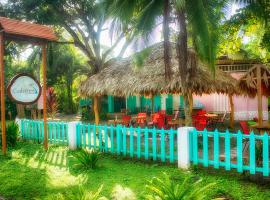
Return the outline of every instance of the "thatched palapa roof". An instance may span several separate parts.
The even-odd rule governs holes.
[[[149,47],[150,52],[149,53],[144,60],[142,67],[136,67],[133,56],[124,59],[114,60],[109,63],[108,66],[103,69],[97,74],[93,75],[81,84],[79,91],[82,96],[105,95],[124,96],[140,94],[174,93],[181,93],[182,90],[181,81],[178,68],[178,62],[174,45],[173,45],[171,58],[172,66],[172,71],[173,71],[171,80],[167,83],[165,81],[165,75],[163,53],[163,42]],[[237,81],[229,75],[217,69],[215,75],[215,79],[209,68],[198,61],[196,74],[190,78],[188,90],[197,95],[215,93],[213,92],[222,93],[233,94],[237,93],[236,85]],[[194,63],[194,52],[190,50],[189,53],[189,63]]]
[[[262,95],[266,96],[270,96],[270,71],[267,66],[266,66],[262,64],[255,64],[250,70],[246,72],[244,76],[242,76],[238,83],[238,87],[241,93],[247,96],[254,97],[257,95],[257,85],[258,75],[259,75],[261,79]],[[258,72],[257,70],[258,66],[260,68]],[[260,74],[256,74],[259,72],[260,72]]]

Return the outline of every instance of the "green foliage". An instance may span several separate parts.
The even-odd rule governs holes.
[[[149,55],[151,51],[151,49],[150,48],[146,48],[141,51],[133,55],[133,57],[132,61],[133,65],[137,68],[141,68],[144,64],[145,57],[146,59]]]
[[[200,185],[200,180],[194,181],[192,177],[186,177],[182,183],[178,184],[172,181],[169,176],[165,173],[164,172],[163,177],[162,179],[155,177],[150,181],[148,183],[146,186],[147,189],[149,194],[147,196],[146,194],[146,199],[151,200],[177,200],[181,199],[194,200],[198,200],[205,199],[206,197],[206,192],[210,190],[208,189],[214,185],[216,185],[214,183],[203,186]]]
[[[6,130],[6,135],[7,145],[13,147],[16,145],[19,134],[19,129],[18,125],[14,122],[12,122],[8,124]]]
[[[58,101],[55,93],[54,88],[50,87],[49,89],[48,87],[47,98],[47,104],[48,114],[52,119],[55,118],[55,117],[58,112]]]
[[[107,198],[106,197],[102,197],[101,194],[100,194],[103,188],[103,185],[101,185],[96,192],[88,191],[86,188],[80,187],[79,188],[77,191],[68,192],[68,194],[64,196],[63,194],[59,194],[55,195],[48,200],[107,200]]]
[[[78,160],[79,164],[78,165],[83,168],[86,169],[95,169],[97,166],[98,162],[100,158],[100,152],[98,150],[92,149],[88,150],[86,149],[82,149],[74,153],[74,157]]]
[[[17,124],[13,121],[8,123],[7,122],[6,133],[6,142],[8,147],[12,147],[16,146],[17,141],[19,134],[19,128]],[[0,135],[1,136],[0,139],[0,146],[2,143],[2,135]]]
[[[93,111],[92,111],[90,106],[85,106],[81,108],[81,120],[86,122],[87,120],[88,122],[94,120],[94,115]]]

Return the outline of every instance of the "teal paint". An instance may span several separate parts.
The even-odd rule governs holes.
[[[165,162],[166,157],[165,148],[165,132],[163,128],[162,127],[161,134],[161,142],[160,140],[161,144],[161,161],[164,162]]]
[[[251,132],[250,137],[250,174],[255,174],[256,169],[256,165],[255,152],[255,136],[253,132]]]
[[[219,134],[217,128],[214,132],[214,168],[217,169],[219,168]]]
[[[114,128],[111,124],[110,126],[110,140],[111,144],[110,149],[113,154],[114,152]]]
[[[114,97],[110,95],[108,95],[108,112],[110,113],[114,113]]]
[[[264,176],[268,176],[269,174],[269,137],[267,133],[264,133],[263,138],[263,174]]]
[[[174,161],[174,134],[172,129],[170,129],[169,136],[169,144],[170,158],[170,163],[173,163]]]
[[[226,170],[230,170],[231,168],[231,164],[230,149],[230,134],[228,130],[225,132],[225,168]]]
[[[123,137],[122,142],[123,140],[123,145],[122,149],[123,151],[123,155],[126,156],[127,154],[127,144],[126,144],[127,130],[125,126],[123,129],[123,134],[122,135]]]
[[[88,127],[88,132],[87,130],[88,134],[88,147],[91,148],[91,127],[89,123],[87,129]]]
[[[161,110],[161,96],[160,95],[156,95],[155,97],[154,95],[154,111],[156,112],[160,110]]]
[[[146,98],[143,96],[141,96],[141,108],[143,111],[147,111],[145,110],[150,111],[152,110],[152,102],[151,98]]]
[[[243,171],[243,136],[241,132],[239,131],[238,130],[237,137],[237,171],[240,173],[244,172]]]
[[[130,133],[130,157],[133,158],[134,154],[134,139],[133,135],[134,133],[132,125],[129,129]]]
[[[166,99],[166,113],[168,114],[172,114],[173,112],[173,95],[169,94],[168,95]]]
[[[105,139],[104,137],[105,143],[105,152],[108,152],[108,128],[106,125],[104,128],[104,133],[105,137],[104,135]]]
[[[128,97],[127,98],[127,108],[131,113],[135,113],[136,111],[136,96],[130,96]]]
[[[139,126],[137,129],[137,157],[140,158],[141,156],[141,129]]]
[[[180,109],[184,109],[184,99],[182,95],[180,95],[180,103],[179,107]]]
[[[153,137],[152,142],[152,147],[153,159],[154,161],[157,160],[157,140],[156,136],[157,138],[156,134],[156,130],[154,127],[152,134],[152,139]]]
[[[149,154],[149,150],[148,147],[149,149],[148,144],[148,129],[146,126],[144,134],[145,142],[144,151],[145,149],[144,154],[145,154],[145,158],[147,161],[149,157],[148,152]]]
[[[208,155],[208,134],[206,128],[203,132],[203,165],[204,167],[208,167],[208,158],[209,160]]]

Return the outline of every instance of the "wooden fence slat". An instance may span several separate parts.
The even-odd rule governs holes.
[[[133,159],[134,153],[134,136],[133,135],[134,133],[132,125],[129,130],[130,130],[130,145],[129,143],[130,147],[130,157],[132,157]]]
[[[215,129],[214,134],[214,168],[218,169],[219,167],[219,161],[220,163],[219,158],[219,133],[217,129]]]
[[[208,167],[208,158],[209,160],[208,155],[208,133],[206,129],[204,129],[203,134],[203,165],[204,167]]]
[[[152,148],[153,160],[156,161],[157,159],[157,137],[156,130],[154,127],[152,134]]]
[[[114,153],[114,128],[111,124],[110,126],[110,147],[111,153]]]
[[[108,128],[109,127],[105,126],[104,131],[104,138],[105,136],[104,140],[106,141],[104,141],[105,145],[105,152],[108,152]]]
[[[256,165],[255,154],[255,136],[253,132],[251,132],[250,137],[250,174],[255,174]]]
[[[237,171],[241,173],[243,172],[243,137],[241,131],[238,131],[237,136]]]
[[[198,134],[196,129],[195,128],[193,132],[192,130],[192,133],[193,137],[192,135],[193,140],[192,145],[193,143],[193,162],[196,166],[198,163]]]
[[[121,126],[117,125],[117,144],[116,142],[117,148],[117,154],[120,155],[121,151],[121,138],[120,127]]]
[[[169,132],[169,144],[170,158],[170,163],[173,163],[174,161],[174,135],[172,127]]]
[[[149,154],[148,145],[148,129],[146,126],[145,130],[144,135],[145,142],[144,151],[145,156],[144,154],[146,160],[148,160],[149,156],[148,152]]]
[[[263,176],[268,176],[269,174],[269,137],[267,133],[264,133],[262,143],[263,141]]]
[[[231,168],[231,159],[230,155],[231,157],[230,142],[230,134],[228,130],[226,130],[225,135],[225,168],[226,170],[230,170]]]
[[[163,128],[162,127],[161,134],[161,161],[164,162],[165,162],[166,158],[165,147],[165,132]]]
[[[140,158],[141,156],[141,129],[139,126],[137,129],[137,157]]]

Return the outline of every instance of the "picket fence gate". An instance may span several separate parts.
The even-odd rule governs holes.
[[[212,132],[206,130],[202,131],[197,131],[195,128],[190,134],[190,158],[191,162],[195,165],[201,164],[205,167],[212,166],[217,169],[223,167],[227,170],[235,169],[239,172],[248,171],[252,174],[259,172],[263,173],[263,176],[269,176],[270,169],[269,168],[269,140],[270,138],[266,132],[264,135],[256,135],[252,132],[248,135],[243,134],[239,131],[236,133],[231,133],[227,130],[225,133],[221,133],[216,130]],[[213,146],[211,147],[212,152],[210,152],[212,156],[210,158],[209,151],[209,146]],[[234,144],[235,142],[234,149],[231,148],[233,142]],[[235,154],[233,157],[233,149]],[[200,148],[200,143],[202,145]]]
[[[173,163],[177,161],[177,145],[176,141],[177,137],[177,130],[169,129],[171,130],[157,129],[152,129],[136,127],[127,127],[119,125],[115,126],[99,125],[98,126],[90,124],[77,124],[76,129],[77,137],[77,146],[80,147],[98,148],[100,150],[106,152],[115,153],[118,155],[122,155],[132,157],[143,158],[146,160],[152,159],[153,160],[159,160],[162,162],[168,162]]]
[[[22,119],[24,120],[21,120],[20,130],[22,139],[31,140],[39,142],[43,142],[44,140],[44,121],[28,120]],[[61,144],[68,145],[68,123],[64,122],[50,122],[52,121],[48,122],[47,123],[48,142],[52,144]]]
[[[264,135],[256,135],[252,132],[248,135],[243,134],[239,131],[236,133],[231,133],[227,130],[226,132],[212,131],[198,131],[194,128],[189,131],[188,140],[188,145],[180,145],[177,135],[182,134],[181,131],[172,129],[168,130],[151,128],[127,127],[119,125],[115,126],[111,125],[101,125],[85,124],[80,122],[76,122],[74,128],[74,134],[69,128],[70,123],[62,122],[48,122],[47,128],[48,134],[48,143],[55,144],[70,145],[69,136],[75,134],[76,142],[76,146],[80,148],[95,148],[101,151],[141,159],[150,160],[173,163],[179,162],[178,158],[186,157],[183,152],[187,152],[188,158],[191,164],[196,165],[201,165],[205,167],[224,168],[227,170],[231,170],[235,169],[239,172],[249,171],[251,174],[262,173],[264,177],[270,175],[269,161],[270,137],[266,132]],[[39,142],[43,142],[44,138],[44,125],[43,121],[25,120],[20,121],[20,130],[22,139],[33,140]]]

